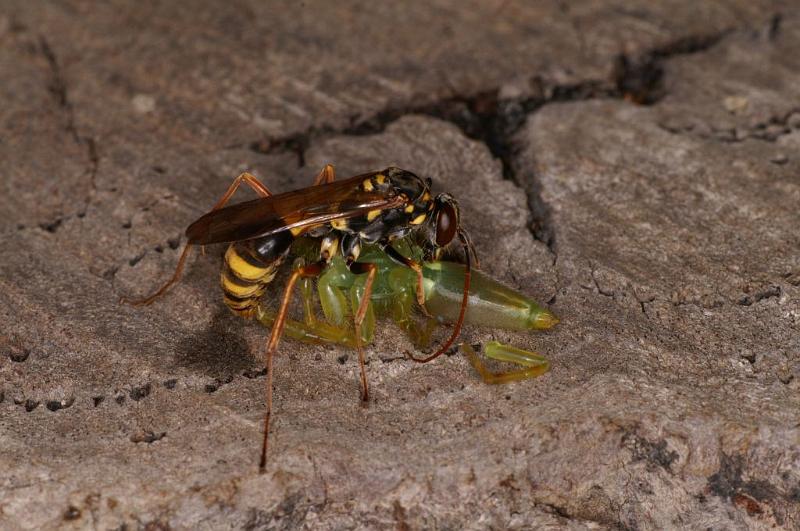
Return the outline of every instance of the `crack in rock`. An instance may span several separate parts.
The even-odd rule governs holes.
[[[661,100],[666,94],[663,63],[668,59],[678,56],[695,54],[709,50],[734,30],[733,27],[713,33],[702,35],[689,35],[675,40],[632,57],[622,54],[617,57],[614,66],[613,74],[618,91],[625,100],[644,105],[651,105]]]
[[[502,165],[504,177],[514,182],[525,191],[531,216],[530,231],[534,239],[545,244],[557,260],[555,232],[549,206],[541,197],[541,188],[535,174],[523,181],[514,163],[518,150],[513,139],[530,115],[546,105],[558,102],[584,101],[596,99],[620,99],[640,104],[652,104],[663,98],[663,62],[676,56],[700,53],[709,50],[735,30],[730,28],[715,33],[699,35],[687,35],[633,56],[621,55],[614,59],[611,79],[587,79],[573,84],[549,84],[536,75],[529,80],[533,95],[502,99],[500,86],[471,95],[450,96],[431,103],[386,108],[365,119],[352,117],[348,126],[339,129],[328,125],[314,126],[304,131],[281,138],[256,140],[248,145],[249,149],[262,154],[289,152],[296,153],[299,167],[305,166],[305,153],[313,141],[339,135],[363,135],[380,133],[390,124],[406,115],[420,114],[440,119],[456,125],[469,138],[483,142]]]
[[[166,436],[166,431],[159,432],[155,432],[151,430],[144,430],[133,434],[130,437],[130,441],[138,444],[143,442],[149,444],[160,440]]]
[[[87,166],[85,173],[88,179],[88,188],[82,209],[75,215],[79,218],[83,218],[90,204],[96,193],[96,181],[99,165],[99,158],[96,140],[91,136],[82,136],[77,129],[74,108],[69,96],[66,80],[62,70],[60,61],[45,36],[39,36],[39,43],[40,50],[48,65],[50,72],[50,82],[47,89],[53,96],[57,104],[65,114],[65,130],[72,138],[76,145],[83,146],[86,152]],[[51,222],[41,224],[40,227],[49,232],[56,232],[64,220],[68,219],[73,216],[62,216]]]

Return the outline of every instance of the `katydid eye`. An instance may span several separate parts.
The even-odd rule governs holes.
[[[443,247],[450,243],[455,236],[457,228],[457,214],[452,204],[444,204],[438,213],[436,223],[436,243],[438,247]]]

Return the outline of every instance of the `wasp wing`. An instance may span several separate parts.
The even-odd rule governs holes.
[[[370,173],[351,178],[239,203],[209,212],[198,219],[187,228],[186,233],[190,244],[207,244],[231,242],[256,238],[292,229],[306,229],[338,219],[355,217],[371,210],[392,208],[403,205],[402,197],[376,191],[366,192],[359,186]]]

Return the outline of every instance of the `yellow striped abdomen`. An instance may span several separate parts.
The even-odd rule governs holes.
[[[224,302],[234,313],[246,318],[252,317],[258,304],[259,299],[263,294],[268,283],[273,280],[279,267],[283,261],[285,255],[281,254],[268,261],[254,252],[253,246],[247,244],[250,242],[237,242],[230,245],[225,254],[221,277],[221,283],[224,294]]]

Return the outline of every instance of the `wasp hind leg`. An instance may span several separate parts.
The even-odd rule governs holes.
[[[460,346],[472,365],[479,374],[484,383],[491,384],[500,384],[537,377],[548,371],[551,363],[544,357],[536,353],[501,344],[495,341],[485,343],[484,352],[486,357],[494,360],[513,363],[521,366],[524,368],[515,370],[497,373],[492,372],[487,369],[478,355],[472,347],[465,343]]]
[[[122,297],[120,301],[121,302],[137,306],[142,305],[149,305],[164,294],[174,285],[180,281],[187,258],[192,245],[187,243],[181,253],[175,270],[171,278],[155,292],[149,296],[143,299],[131,299],[127,297]],[[220,199],[212,208],[211,211],[217,210],[225,206],[242,183],[247,184],[252,189],[261,197],[268,197],[272,195],[268,188],[264,185],[252,174],[245,172],[235,178],[224,195]]]
[[[372,294],[372,288],[377,272],[377,265],[369,263],[352,262],[349,266],[350,271],[356,275],[367,274],[363,287],[363,291],[357,288],[353,290],[353,308],[358,301],[358,306],[354,314],[354,327],[356,348],[358,353],[362,388],[362,402],[369,402],[369,393],[365,365],[365,356],[362,343],[371,337],[364,338],[364,332],[374,328],[374,315],[371,311],[370,299]],[[367,321],[367,329],[361,329],[368,316],[371,318]]]

